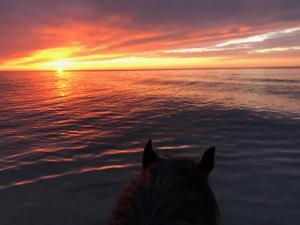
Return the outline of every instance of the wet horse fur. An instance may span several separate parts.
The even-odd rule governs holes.
[[[164,156],[159,156],[152,146],[152,142],[150,139],[145,148],[143,158],[143,168],[140,174],[135,177],[124,190],[120,197],[116,207],[113,213],[110,225],[197,225],[217,225],[219,216],[218,209],[214,195],[208,183],[208,176],[213,168],[215,147],[209,148],[204,154],[200,162],[188,158]]]

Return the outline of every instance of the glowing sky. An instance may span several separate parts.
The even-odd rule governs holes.
[[[47,69],[144,69],[167,68],[230,67],[300,66],[300,0],[156,0],[0,0],[0,70]]]

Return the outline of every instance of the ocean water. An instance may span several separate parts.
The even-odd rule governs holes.
[[[196,158],[200,158],[204,150],[213,145],[217,147],[215,168],[211,176],[210,181],[220,207],[223,225],[282,225],[299,224],[300,217],[300,69],[244,69],[218,70],[109,71],[47,72],[0,72],[0,225],[99,225],[106,224],[119,194],[132,177],[140,171],[142,151],[148,138],[152,138],[159,152]]]

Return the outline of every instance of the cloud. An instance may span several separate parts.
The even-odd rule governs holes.
[[[274,31],[263,34],[251,36],[244,38],[236,39],[223,42],[210,46],[195,48],[184,48],[168,50],[162,51],[157,53],[157,55],[171,57],[169,56],[185,58],[186,57],[234,57],[238,58],[247,56],[251,58],[254,53],[257,56],[262,53],[266,55],[271,52],[274,56],[279,54],[294,53],[300,51],[300,27],[291,28],[282,30]]]
[[[0,0],[0,28],[1,32],[0,39],[0,58],[3,62],[14,59],[28,57],[48,49],[67,48],[80,48],[80,50],[72,53],[70,57],[76,58],[80,57],[91,58],[107,59],[125,55],[132,56],[162,54],[193,57],[200,56],[211,56],[225,54],[233,54],[246,53],[245,44],[250,48],[265,48],[288,47],[292,38],[295,43],[292,47],[298,45],[294,34],[300,35],[296,31],[290,36],[286,35],[287,29],[295,28],[299,24],[300,16],[300,1],[296,0],[230,0],[226,1],[216,0],[132,0],[48,0],[41,1],[37,0],[16,1],[7,0]],[[173,50],[188,49],[199,48],[198,52],[177,52]],[[262,42],[266,46],[259,46]]]

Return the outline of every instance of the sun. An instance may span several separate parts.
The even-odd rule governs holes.
[[[67,63],[63,61],[56,61],[54,64],[54,66],[57,72],[63,72],[65,69]]]

